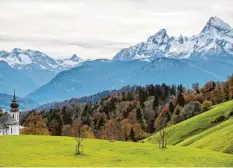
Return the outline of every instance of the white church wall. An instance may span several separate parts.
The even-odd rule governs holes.
[[[2,136],[7,134],[7,130],[5,129],[0,129],[0,136]]]
[[[19,135],[19,125],[13,125],[12,128],[12,134],[15,135]]]
[[[19,135],[20,134],[19,129],[19,125],[12,125],[7,127],[10,127],[7,129],[0,129],[0,136],[5,135]]]
[[[3,129],[0,129],[0,136],[3,135]]]
[[[9,126],[9,128],[7,132],[8,134],[6,135],[19,135],[19,125],[13,125]]]

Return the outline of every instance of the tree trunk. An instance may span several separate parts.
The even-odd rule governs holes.
[[[80,149],[80,144],[79,142],[76,146],[76,155],[80,155],[81,154]]]

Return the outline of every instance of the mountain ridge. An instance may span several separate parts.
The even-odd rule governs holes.
[[[147,61],[151,61],[155,58],[164,57],[175,58],[180,59],[189,58],[198,53],[204,56],[208,52],[212,52],[219,51],[221,55],[221,53],[227,53],[233,55],[233,29],[229,25],[219,18],[215,17],[211,17],[202,30],[199,34],[189,37],[184,37],[181,35],[178,37],[168,36],[167,32],[164,28],[160,30],[152,36],[149,37],[146,42],[141,42],[135,45],[128,48],[124,48],[113,57],[113,60],[121,60],[125,61],[130,60],[139,59]]]
[[[29,50],[31,49],[23,50],[18,48],[14,48],[11,52],[4,51],[0,51],[0,61],[4,61],[8,63],[12,68],[17,70],[21,72],[25,75],[32,79],[37,85],[38,86],[45,84],[51,80],[56,74],[60,72],[80,65],[84,61],[75,54],[71,58],[61,59],[54,59],[51,57],[39,51],[35,50]]]

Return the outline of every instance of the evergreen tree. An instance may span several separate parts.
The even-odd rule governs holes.
[[[149,85],[147,88],[148,91],[148,95],[151,96],[155,95],[155,87],[153,85]]]
[[[132,141],[135,141],[135,134],[133,128],[131,128],[130,133],[130,137]]]
[[[128,92],[127,95],[127,100],[129,101],[133,101],[133,96],[131,92]]]
[[[66,125],[72,125],[72,116],[71,111],[70,113],[66,106],[65,105],[62,109],[62,118],[65,126]]]
[[[139,92],[139,99],[140,105],[143,109],[145,107],[144,103],[146,100],[146,95],[143,89],[140,87]]]
[[[122,92],[122,101],[126,101],[126,97],[125,99],[126,95],[125,97],[125,92]]]
[[[63,122],[60,115],[59,115],[58,111],[53,111],[51,116],[48,121],[48,125],[49,133],[50,131],[51,135],[56,136],[61,136],[62,134],[62,132]]]
[[[185,103],[185,100],[183,94],[180,92],[177,98],[177,103],[178,105],[183,107]]]
[[[177,86],[177,90],[179,91],[179,95],[181,93],[183,93],[184,89],[182,85],[183,84],[181,84]]]
[[[172,102],[172,100],[169,104],[169,110],[172,114],[173,113],[175,108]]]
[[[136,116],[137,120],[141,122],[142,120],[142,114],[140,109],[139,107],[136,111]]]
[[[159,104],[159,99],[157,95],[154,96],[153,106],[153,110],[155,110],[156,106],[157,108]]]

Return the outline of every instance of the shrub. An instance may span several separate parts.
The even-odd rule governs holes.
[[[174,108],[174,113],[175,115],[179,115],[183,109],[183,107],[182,107],[178,105],[177,105],[175,109]]]
[[[213,123],[218,123],[224,121],[226,117],[223,115],[219,115],[221,116],[216,117]]]
[[[229,113],[228,116],[229,117],[233,117],[233,111]]]
[[[171,119],[171,123],[174,124],[176,124],[180,122],[180,118],[179,115],[173,115]]]
[[[202,110],[203,112],[207,111],[211,109],[212,103],[211,101],[204,101],[202,105]]]
[[[190,103],[184,106],[183,111],[186,118],[189,118],[194,116],[200,113],[201,113],[201,104],[197,101],[191,101]]]

